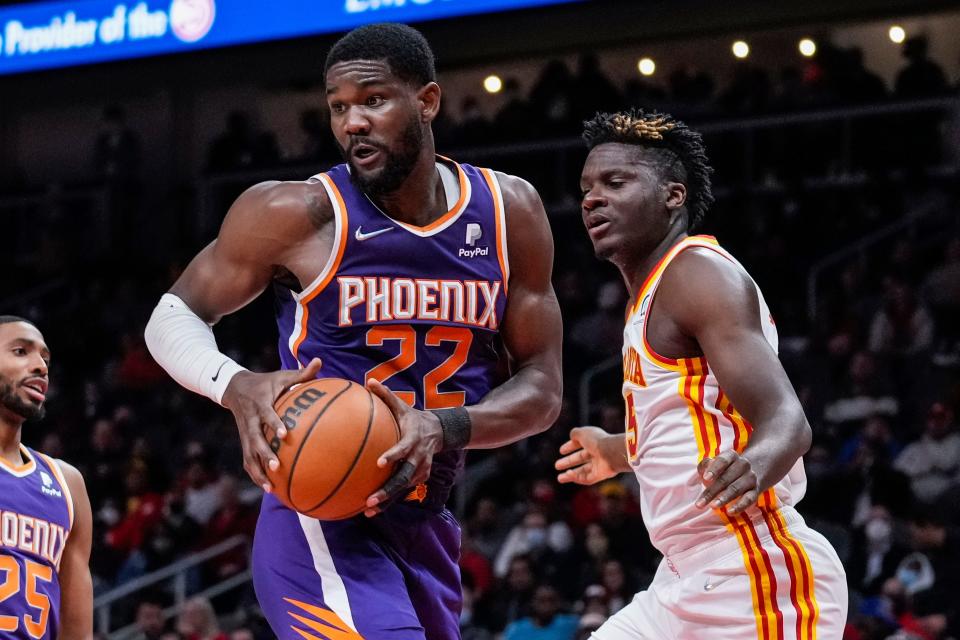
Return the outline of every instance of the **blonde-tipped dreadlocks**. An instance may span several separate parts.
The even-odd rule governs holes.
[[[604,143],[634,144],[650,149],[655,155],[662,177],[667,180],[683,183],[687,189],[686,207],[689,213],[688,229],[693,230],[698,226],[714,200],[710,176],[713,171],[709,164],[701,134],[669,115],[633,108],[628,111],[598,114],[591,120],[584,123],[583,138],[589,150]]]

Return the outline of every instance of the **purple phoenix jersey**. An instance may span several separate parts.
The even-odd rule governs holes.
[[[61,596],[58,571],[64,548],[72,526],[73,515],[72,497],[60,471],[53,460],[21,445],[21,453],[28,462],[16,467],[0,460],[0,581],[0,638],[33,639],[53,639],[58,637]]]
[[[359,383],[376,377],[406,402],[420,409],[437,409],[476,404],[494,387],[498,369],[498,332],[505,310],[509,276],[502,195],[494,172],[440,159],[459,180],[459,199],[447,213],[426,227],[411,226],[388,217],[351,183],[348,168],[342,164],[317,177],[329,195],[335,213],[335,242],[325,270],[300,293],[276,286],[280,354],[284,369],[300,368],[316,356],[324,361],[320,376],[350,379]],[[286,509],[272,496],[264,497],[254,550],[254,576],[258,599],[279,638],[360,638],[393,640],[448,640],[459,637],[458,622],[461,605],[459,570],[459,526],[443,506],[464,459],[463,451],[441,453],[434,457],[430,481],[372,520],[362,516],[338,522],[319,522]]]

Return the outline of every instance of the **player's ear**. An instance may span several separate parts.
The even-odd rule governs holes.
[[[439,86],[436,82],[429,82],[420,89],[417,93],[418,108],[422,122],[431,122],[439,113],[441,97],[441,90]]]
[[[687,193],[685,185],[678,182],[666,182],[664,188],[666,197],[665,204],[666,208],[672,212],[683,207],[686,201]]]

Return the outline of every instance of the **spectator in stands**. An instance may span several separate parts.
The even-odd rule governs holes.
[[[164,600],[155,594],[148,593],[141,598],[136,610],[135,621],[136,629],[135,634],[128,640],[159,640],[166,631],[167,626],[163,616]]]
[[[913,493],[917,499],[929,505],[934,505],[951,485],[960,481],[960,433],[957,433],[952,407],[941,401],[937,401],[930,406],[925,422],[923,433],[920,439],[908,445],[895,460],[894,467],[909,477]]]
[[[103,111],[99,132],[96,139],[94,150],[94,163],[95,173],[98,178],[113,185],[120,185],[137,179],[139,174],[140,152],[140,143],[138,135],[128,126],[124,109],[118,105],[108,105]]]
[[[141,548],[143,542],[163,516],[163,498],[150,484],[147,468],[143,460],[134,458],[130,462],[126,475],[125,484],[127,499],[124,512],[120,521],[106,533],[108,544],[126,556]]]
[[[929,350],[933,343],[934,329],[932,317],[917,301],[913,291],[904,281],[890,277],[885,284],[885,304],[875,315],[871,323],[869,345],[871,351],[878,354],[899,357],[910,357]]]
[[[276,163],[279,157],[274,136],[269,132],[257,132],[249,116],[242,111],[236,110],[228,113],[226,130],[213,141],[208,154],[207,170],[213,172],[231,171],[258,166],[266,166]]]
[[[902,48],[902,55],[908,61],[906,66],[898,73],[895,84],[895,93],[898,98],[905,99],[911,99],[922,98],[939,95],[945,92],[947,85],[945,74],[939,65],[928,58],[928,39],[924,36],[914,36],[905,41]]]
[[[601,68],[599,59],[594,52],[583,53],[579,58],[577,74],[573,79],[571,92],[572,100],[571,108],[573,117],[579,120],[589,119],[598,111],[614,111],[622,107],[622,97],[620,93]]]
[[[238,479],[229,475],[223,475],[216,484],[220,497],[220,507],[213,515],[203,532],[201,547],[208,547],[238,535],[246,536],[251,539],[256,525],[257,512],[241,502],[238,487]],[[217,556],[212,563],[214,575],[217,580],[223,580],[247,568],[247,550],[243,547],[237,547],[231,552],[227,552]]]
[[[556,588],[547,584],[542,584],[535,589],[530,616],[523,618],[512,623],[505,629],[504,640],[573,640],[577,630],[578,622],[578,616],[560,613],[561,609],[560,596]]]
[[[457,139],[458,143],[464,145],[480,145],[489,143],[492,135],[490,124],[480,109],[480,104],[474,96],[466,96],[461,103],[460,124],[458,128]]]
[[[863,420],[872,415],[896,416],[899,412],[899,403],[892,391],[891,384],[882,371],[875,357],[869,353],[861,351],[854,354],[850,359],[846,377],[840,389],[835,392],[834,400],[827,403],[823,416],[831,423],[845,423]]]
[[[923,284],[924,300],[929,304],[936,321],[937,341],[935,363],[941,366],[960,366],[960,236],[952,238],[946,245],[943,261],[928,273]]]
[[[504,80],[503,87],[503,94],[504,105],[498,112],[494,120],[493,135],[495,140],[503,142],[513,143],[520,139],[528,137],[531,129],[536,126],[536,119],[528,101],[523,96],[519,82],[515,77],[509,77]]]
[[[607,356],[619,353],[623,330],[624,289],[621,283],[610,281],[600,286],[597,292],[595,311],[585,316],[575,323],[570,333],[570,341],[579,348],[588,362],[596,362]]]
[[[228,640],[227,635],[220,630],[216,615],[210,601],[202,597],[194,597],[186,602],[177,622],[177,630],[185,640]]]
[[[573,89],[573,79],[565,63],[561,60],[551,60],[544,67],[530,93],[530,102],[541,123],[538,129],[542,136],[553,137],[572,134],[578,124],[573,109],[572,93]]]
[[[888,510],[882,506],[873,508],[866,523],[856,531],[851,556],[845,564],[849,584],[852,590],[871,596],[879,594],[884,583],[894,576],[900,563],[909,550],[897,542],[894,529],[895,520]]]
[[[533,562],[528,556],[513,556],[506,577],[496,588],[492,589],[477,605],[475,612],[477,623],[485,628],[495,632],[501,632],[507,624],[529,614],[531,601],[537,578]]]
[[[474,611],[475,605],[480,596],[473,580],[473,577],[470,572],[462,572],[462,586],[463,602],[460,620],[460,626],[461,640],[492,640],[493,636],[489,631],[476,624],[474,617]]]
[[[488,561],[496,556],[510,530],[507,515],[493,498],[486,495],[477,500],[473,515],[468,520],[465,528],[470,539],[471,547],[476,549]]]
[[[183,488],[186,512],[198,525],[205,526],[222,505],[222,492],[216,481],[216,476],[209,453],[204,445],[196,440],[187,444],[186,466],[181,480],[181,484]]]
[[[503,578],[509,570],[513,559],[518,556],[529,556],[541,566],[554,565],[557,557],[568,551],[573,539],[566,524],[560,521],[550,522],[544,509],[539,505],[531,505],[521,522],[510,531],[499,552],[494,563],[494,575]]]
[[[144,571],[152,571],[160,569],[176,560],[183,555],[195,551],[202,532],[200,527],[185,511],[183,495],[177,492],[170,492],[166,496],[162,511],[162,516],[146,537],[140,550],[144,565]],[[195,586],[196,576],[190,575],[191,584]]]
[[[315,162],[335,158],[337,154],[324,113],[320,109],[312,108],[301,111],[300,117],[300,128],[304,136],[303,145],[298,160],[306,162]]]

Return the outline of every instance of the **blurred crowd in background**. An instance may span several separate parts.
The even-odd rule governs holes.
[[[742,261],[763,289],[781,334],[781,356],[814,428],[814,445],[805,457],[809,486],[799,511],[834,544],[846,568],[851,594],[848,640],[941,640],[960,634],[960,433],[960,198],[956,161],[944,141],[954,126],[949,110],[858,118],[851,127],[831,120],[763,130],[750,141],[751,163],[743,163],[744,139],[734,130],[706,136],[719,196],[703,227]],[[98,595],[234,535],[251,536],[261,494],[242,474],[240,444],[230,413],[179,388],[153,361],[143,345],[142,325],[197,246],[171,246],[164,260],[137,260],[138,254],[156,256],[132,215],[115,215],[108,223],[115,251],[99,252],[86,243],[66,204],[47,211],[49,225],[22,225],[10,231],[38,246],[29,256],[6,257],[0,295],[14,301],[8,310],[36,320],[54,354],[48,419],[25,427],[26,443],[81,468],[93,503],[95,535],[92,568]],[[578,218],[559,209],[576,199],[580,152],[561,165],[536,163],[520,152],[489,163],[527,178],[540,188],[552,217],[557,254],[554,280],[565,323],[565,393],[563,413],[550,431],[510,447],[468,455],[468,471],[451,503],[463,525],[464,640],[581,640],[649,583],[659,560],[640,519],[634,481],[630,475],[589,488],[557,485],[553,469],[558,447],[583,416],[613,433],[624,431],[619,358],[626,293],[614,269],[595,260]],[[510,98],[492,121],[481,116],[475,98],[466,98],[436,125],[439,151],[465,149],[456,159],[486,158],[483,146],[575,137],[585,116],[634,104],[669,111],[692,122],[957,94],[957,85],[927,55],[922,37],[904,46],[905,66],[891,88],[865,68],[857,51],[826,48],[803,68],[785,70],[776,78],[745,62],[725,88],[704,74],[678,68],[662,86],[640,80],[614,87],[588,54],[572,72],[561,62],[547,64],[528,96],[508,77],[503,85]],[[173,602],[172,590],[162,586],[122,603],[114,614],[138,627],[134,637],[155,640],[259,640],[272,637],[248,585],[213,599],[194,598],[175,620],[164,621],[161,611]],[[256,167],[281,167],[284,160],[328,164],[338,160],[320,105],[302,115],[303,149],[281,152],[268,128],[258,129],[242,110],[229,115],[226,129],[209,148],[207,170],[218,175]],[[111,190],[112,211],[125,213],[138,206],[140,144],[121,107],[108,107],[91,153],[96,170]],[[217,326],[218,342],[231,356],[254,371],[278,368],[272,303],[269,293]],[[247,550],[243,545],[188,574],[190,594],[247,570]],[[580,404],[581,375],[595,367],[588,407]],[[833,142],[846,135],[853,157]]]

